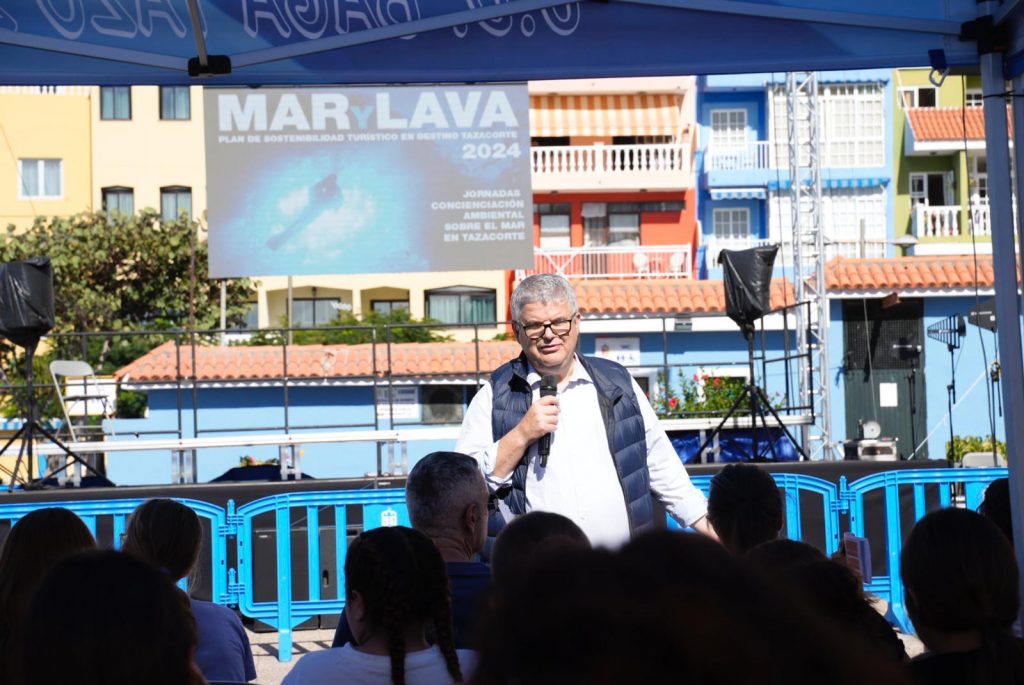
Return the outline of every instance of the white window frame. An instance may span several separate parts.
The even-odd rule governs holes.
[[[715,208],[712,212],[712,234],[717,241],[736,243],[737,242],[751,239],[750,228],[750,209],[747,207],[725,207],[723,208]],[[725,234],[719,231],[720,221],[720,217],[728,213],[733,216],[726,220],[730,227],[740,225],[740,222],[735,221],[735,215],[743,215],[745,222],[745,230],[742,235],[735,231]]]
[[[938,175],[943,177],[943,204],[938,206],[952,206],[951,202],[955,195],[955,189],[952,187],[953,183],[953,172],[912,172],[909,176],[909,193],[912,207],[921,204],[928,204],[928,176]],[[923,186],[921,191],[914,191],[914,185],[915,180],[922,180]]]
[[[967,107],[979,107],[983,106],[983,92],[981,88],[970,88],[965,90],[964,102]]]
[[[63,191],[65,186],[63,158],[19,158],[17,182],[18,186],[18,198],[24,200],[58,200],[63,199],[64,195]],[[46,194],[45,179],[45,165],[46,161],[56,161],[59,165],[59,192],[55,195]],[[27,194],[24,178],[30,162],[34,167],[40,194],[34,195]]]
[[[748,113],[745,108],[716,108],[709,111],[709,145],[721,149],[734,149],[747,145]],[[727,128],[723,129],[716,129],[715,124],[716,116],[725,116]],[[732,117],[739,114],[740,124],[738,128],[732,125],[732,118]],[[724,133],[728,135],[724,141],[718,138]]]
[[[819,97],[821,117],[819,125],[823,151],[823,167],[885,167],[887,156],[885,146],[886,128],[884,90],[879,84],[835,84],[821,87]],[[849,107],[850,122],[844,131],[839,118],[839,109]],[[848,161],[839,162],[837,157],[848,157]]]
[[[900,107],[906,108],[919,108],[919,92],[923,90],[929,90],[934,92],[935,100],[935,105],[927,108],[938,107],[938,89],[933,86],[905,86],[898,89]]]

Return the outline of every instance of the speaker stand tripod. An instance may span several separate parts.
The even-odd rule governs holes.
[[[27,399],[24,413],[27,417],[24,423],[0,450],[0,456],[5,455],[10,447],[17,441],[21,440],[13,471],[9,473],[10,477],[9,492],[14,490],[22,462],[26,464],[27,477],[21,482],[25,489],[32,489],[57,473],[66,469],[73,463],[80,464],[97,476],[102,477],[87,461],[83,460],[48,430],[41,425],[36,418],[37,412],[35,396],[33,365],[35,350],[38,345],[38,338],[30,344],[25,346],[26,355],[25,370]],[[65,465],[39,479],[34,479],[30,476],[34,472],[35,464],[34,445],[41,437],[60,448],[68,458]]]
[[[748,380],[742,391],[718,425],[712,430],[698,450],[697,455],[702,461],[705,451],[727,425],[746,400],[749,404],[751,423],[751,448],[748,460],[756,462],[767,460],[761,455],[758,434],[758,417],[760,419],[766,434],[769,430],[767,414],[770,414],[778,428],[782,430],[799,454],[802,460],[808,460],[806,453],[786,426],[761,387],[754,382],[754,338],[752,328],[743,332],[748,344]],[[775,442],[769,433],[768,445],[773,460],[777,460]]]

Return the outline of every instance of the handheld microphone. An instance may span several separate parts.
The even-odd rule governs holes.
[[[540,388],[540,397],[556,396],[558,379],[553,375],[546,375],[541,379]],[[546,468],[547,458],[550,453],[551,434],[549,433],[540,437],[538,443],[538,454],[541,459],[540,463],[541,467]]]

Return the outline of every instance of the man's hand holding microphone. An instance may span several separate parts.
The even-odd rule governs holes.
[[[532,403],[527,412],[517,426],[500,441],[498,457],[494,475],[504,477],[511,473],[530,444],[537,442],[541,467],[546,467],[550,448],[551,434],[557,429],[559,410],[557,392],[557,377],[551,375],[542,377],[540,388],[540,398]]]

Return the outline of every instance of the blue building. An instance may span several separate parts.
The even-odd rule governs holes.
[[[698,268],[703,277],[720,277],[716,258],[720,249],[742,249],[763,243],[781,243],[777,265],[785,266],[792,261],[789,143],[785,73],[698,77],[697,91],[698,149],[698,219],[700,223]],[[823,226],[826,233],[827,256],[880,257],[888,255],[887,242],[892,240],[892,120],[891,71],[885,70],[822,72],[818,77]]]

